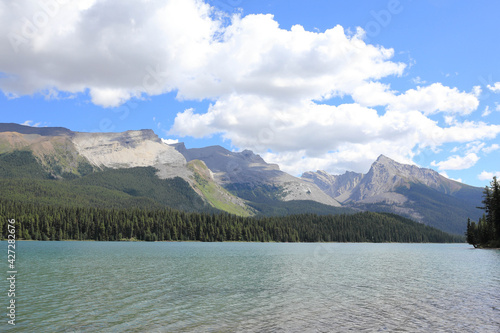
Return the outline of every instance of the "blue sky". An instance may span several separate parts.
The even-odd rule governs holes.
[[[499,3],[495,1],[460,2],[448,0],[333,1],[329,0],[295,1],[227,0],[196,1],[192,0],[133,1],[103,0],[68,1],[58,0],[9,2],[0,0],[0,121],[39,126],[63,126],[75,131],[117,131],[151,128],[162,138],[185,142],[188,148],[218,144],[235,151],[250,149],[294,175],[320,169],[336,174],[349,170],[367,172],[370,164],[382,153],[400,162],[431,168],[449,177],[476,186],[485,186],[494,174],[500,175],[500,65]]]

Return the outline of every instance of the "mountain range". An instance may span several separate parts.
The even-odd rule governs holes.
[[[268,163],[251,151],[233,152],[219,146],[187,149],[183,143],[167,144],[151,130],[137,130],[118,133],[82,133],[59,127],[40,128],[6,123],[0,125],[0,198],[52,204],[118,207],[169,207],[190,211],[224,211],[241,216],[262,215],[283,215],[307,212],[321,214],[351,213],[362,210],[395,213],[451,233],[463,234],[468,216],[475,219],[482,213],[476,207],[481,205],[482,189],[448,179],[433,170],[402,164],[382,155],[373,164],[366,174],[347,172],[342,175],[333,175],[323,171],[310,171],[297,178],[280,170],[278,165]]]

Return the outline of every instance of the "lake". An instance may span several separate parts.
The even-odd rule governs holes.
[[[16,325],[14,329],[7,323],[8,318],[3,316],[0,331],[35,332],[321,332],[500,332],[500,250],[478,250],[464,244],[405,244],[329,243],[324,244],[284,243],[110,242],[16,242]],[[0,246],[5,254],[2,273],[7,278],[7,243],[3,241]],[[8,306],[6,278],[2,278],[3,302],[2,306]]]

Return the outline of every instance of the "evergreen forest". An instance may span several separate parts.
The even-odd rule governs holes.
[[[482,207],[478,207],[484,210],[483,216],[479,219],[477,223],[468,219],[467,224],[466,238],[467,242],[475,247],[490,248],[500,248],[500,184],[496,177],[494,177],[489,186],[486,186],[483,193]]]
[[[136,240],[147,241],[202,241],[207,242],[224,241],[278,242],[461,242],[464,237],[448,234],[439,230],[393,214],[365,212],[353,214],[326,215],[308,214],[268,217],[241,217],[225,213],[206,213],[178,211],[170,208],[154,209],[132,208],[62,207],[19,202],[7,200],[0,200],[0,233],[3,238],[7,237],[8,229],[7,224],[9,220],[15,219],[16,239],[35,240],[85,240],[108,241]]]

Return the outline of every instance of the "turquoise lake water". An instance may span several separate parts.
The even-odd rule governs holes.
[[[500,250],[478,250],[464,244],[348,244],[341,243],[315,244],[162,242],[158,243],[132,242],[16,242],[16,327],[8,326],[6,314],[0,324],[0,331],[31,332],[347,332],[500,332]],[[8,307],[7,286],[7,242],[0,242],[5,257],[0,268],[3,305]]]

